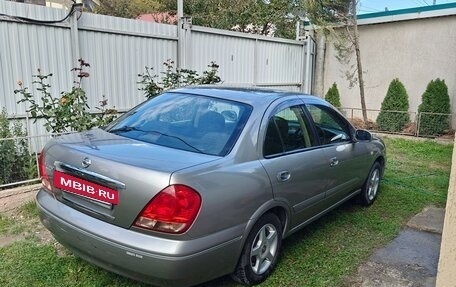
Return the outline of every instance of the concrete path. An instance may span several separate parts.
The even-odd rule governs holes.
[[[414,217],[407,223],[407,227],[388,245],[376,251],[358,270],[358,275],[352,280],[352,286],[365,287],[431,287],[435,286],[439,256],[441,239],[445,210],[441,208],[428,207]]]

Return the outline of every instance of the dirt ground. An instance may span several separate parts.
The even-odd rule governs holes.
[[[11,244],[17,241],[34,235],[38,240],[44,244],[55,242],[50,232],[45,229],[36,216],[27,215],[21,208],[24,204],[35,200],[35,196],[38,190],[36,186],[32,186],[28,187],[10,190],[6,192],[0,193],[0,215],[4,217],[19,223],[21,227],[18,232],[9,232],[6,234],[0,234],[0,248]]]
[[[0,214],[7,214],[14,213],[14,210],[26,203],[30,201],[33,201],[37,192],[37,190],[33,190],[31,191],[27,191],[22,193],[12,194],[7,196],[1,197],[0,198]]]

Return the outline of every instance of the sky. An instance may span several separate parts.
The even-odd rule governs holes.
[[[358,8],[358,14],[372,13],[384,11],[386,6],[390,10],[395,10],[432,5],[435,1],[437,4],[456,3],[456,0],[361,0]]]

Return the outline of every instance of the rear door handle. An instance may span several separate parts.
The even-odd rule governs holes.
[[[338,161],[337,157],[334,157],[330,159],[330,166],[332,167],[338,165],[339,161]]]
[[[285,170],[285,171],[278,172],[277,176],[277,180],[280,182],[284,182],[290,179],[291,177],[291,175],[289,171]]]

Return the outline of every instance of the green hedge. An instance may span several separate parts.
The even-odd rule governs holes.
[[[342,107],[341,106],[340,99],[340,95],[336,83],[333,83],[332,87],[330,88],[329,89],[325,96],[325,100],[327,101],[335,107],[338,108]]]
[[[419,135],[439,135],[450,129],[450,122],[451,116],[445,115],[425,114],[429,113],[451,114],[450,100],[448,92],[448,88],[444,80],[437,79],[431,81],[428,85],[426,90],[422,96],[422,101],[417,112],[422,113],[420,117],[419,130]]]
[[[381,105],[381,110],[376,120],[378,127],[379,131],[401,132],[406,124],[410,122],[410,117],[408,113],[409,107],[408,97],[407,92],[403,84],[396,77],[390,84],[386,95]]]
[[[0,152],[0,184],[4,184],[16,182],[33,178],[37,176],[36,166],[33,155],[32,156],[29,152],[26,138],[17,138],[26,136],[22,129],[22,125],[18,122],[14,122],[11,126],[7,116],[6,110],[4,107],[0,114],[0,140]],[[15,138],[13,139],[7,139],[9,138]]]

